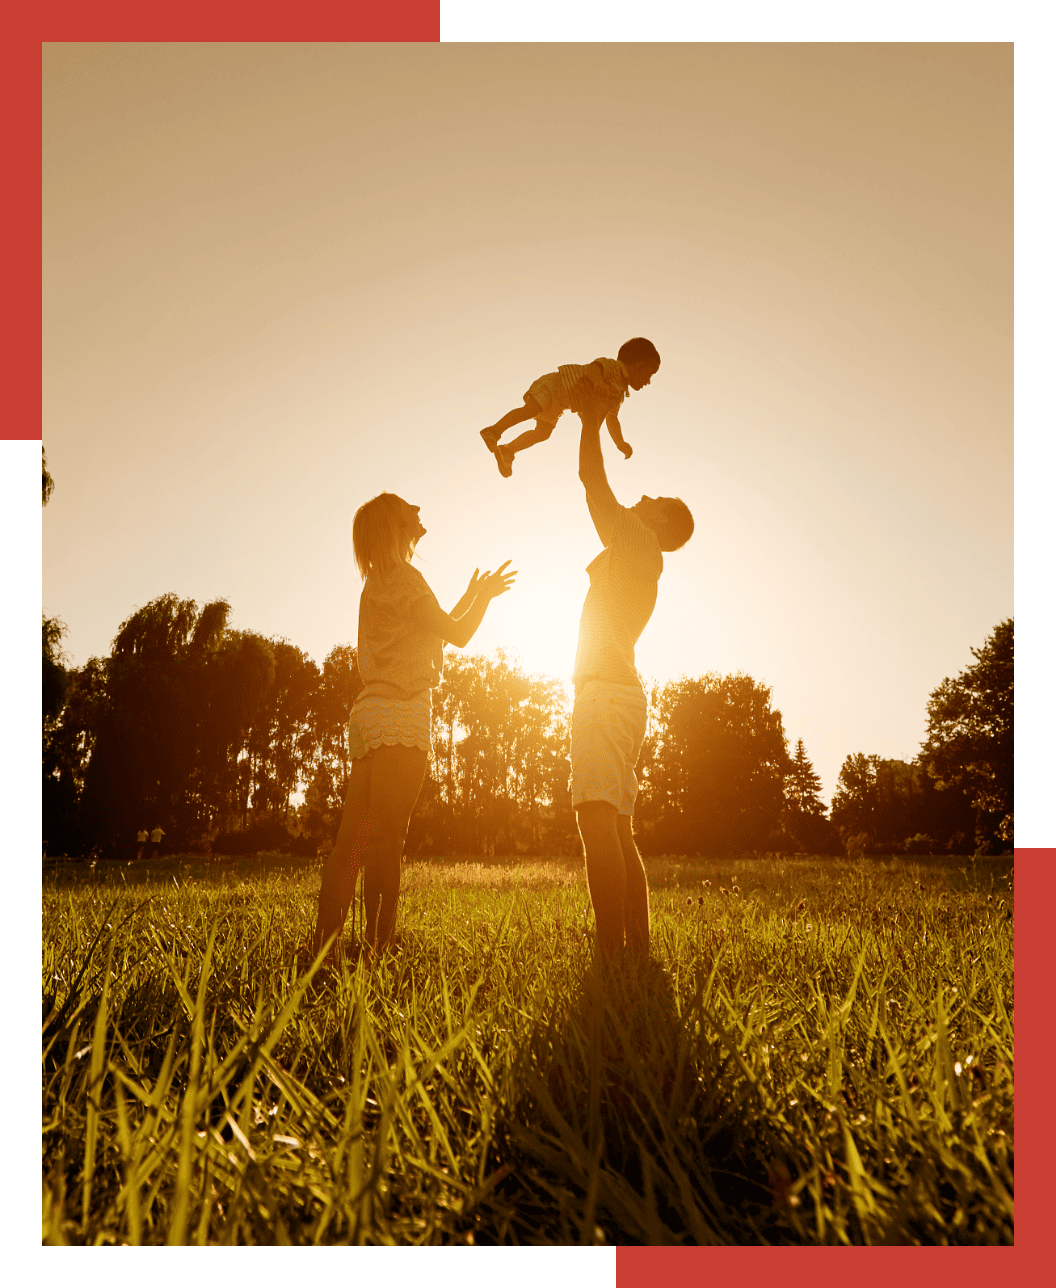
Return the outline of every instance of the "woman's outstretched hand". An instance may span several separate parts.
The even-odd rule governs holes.
[[[476,569],[470,583],[470,590],[477,595],[483,596],[490,600],[507,591],[512,586],[518,570],[506,571],[511,560],[507,560],[493,573],[488,571],[478,578]]]

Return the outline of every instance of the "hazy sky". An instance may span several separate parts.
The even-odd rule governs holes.
[[[575,473],[579,423],[566,414],[550,440],[518,457],[513,478],[502,480],[476,431],[519,402],[532,379],[558,365],[612,355],[630,335],[648,335],[664,359],[651,387],[631,396],[620,415],[634,458],[607,451],[610,482],[624,504],[644,494],[681,494],[698,520],[692,543],[666,558],[656,611],[637,648],[646,679],[741,670],[770,685],[791,743],[802,737],[829,794],[844,757],[855,750],[911,759],[924,733],[928,695],[1012,609],[1012,54],[1010,45],[69,45],[44,46],[44,441],[57,490],[43,515],[44,610],[69,624],[66,648],[77,664],[107,651],[122,619],[159,594],[231,599],[233,626],[284,636],[320,661],[335,644],[355,641],[359,587],[348,530],[354,509],[382,489],[423,507],[418,566],[448,608],[473,571],[513,558],[518,586],[494,605],[469,650],[516,649],[527,669],[569,678],[588,563],[599,548]]]

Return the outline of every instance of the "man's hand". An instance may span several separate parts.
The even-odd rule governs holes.
[[[580,418],[585,428],[591,422],[596,422],[598,427],[611,414],[613,399],[604,395],[588,380],[584,377],[576,384],[576,392]]]

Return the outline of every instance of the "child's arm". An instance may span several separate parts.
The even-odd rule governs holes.
[[[615,410],[606,415],[606,426],[613,442],[622,453],[627,460],[634,453],[632,448],[625,440],[622,433],[622,429]]]

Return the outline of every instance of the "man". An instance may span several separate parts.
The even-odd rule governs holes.
[[[585,488],[588,511],[605,549],[587,567],[591,582],[582,611],[573,680],[575,693],[571,741],[572,799],[585,852],[588,884],[596,921],[598,950],[607,959],[626,949],[643,956],[649,948],[649,912],[646,874],[632,835],[631,820],[637,787],[634,769],[645,734],[648,703],[635,666],[634,647],[653,611],[663,560],[661,552],[678,550],[693,535],[693,516],[680,498],[643,498],[630,509],[619,505],[606,479],[600,440],[605,405],[584,393],[580,398],[582,426],[578,474]]]
[[[159,823],[150,833],[150,842],[151,844],[150,857],[156,857],[159,855],[161,843],[165,834]]]

